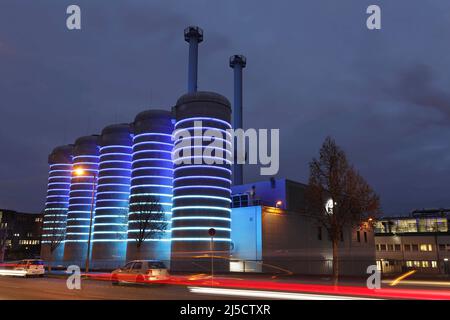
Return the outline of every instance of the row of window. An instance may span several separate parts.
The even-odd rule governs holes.
[[[403,247],[404,251],[412,251],[419,252],[417,251],[426,252],[432,252],[434,249],[432,244],[404,244]],[[379,251],[401,251],[401,245],[399,244],[377,244],[376,246],[376,250]],[[439,244],[439,250],[442,251],[450,251],[450,244]]]
[[[437,262],[435,261],[406,261],[406,265],[407,267],[426,268],[437,268]]]
[[[38,240],[19,240],[19,244],[22,245],[36,245],[40,244],[40,241]]]
[[[433,245],[431,244],[404,244],[403,246],[404,251],[412,251],[419,252],[417,251],[425,252],[429,252],[433,251]],[[379,251],[401,251],[401,247],[402,247],[400,244],[377,244],[376,246],[376,250]]]

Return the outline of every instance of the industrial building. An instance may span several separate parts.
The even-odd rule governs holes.
[[[428,274],[443,274],[450,275],[450,232],[449,227],[450,209],[432,209],[428,210],[415,210],[408,216],[383,218],[376,221],[375,232],[376,258],[379,270],[385,274],[400,273],[409,270],[415,270],[419,273]]]
[[[17,260],[29,258],[37,258],[40,254],[42,223],[42,214],[28,213],[19,212],[5,209],[0,209],[0,262],[5,261]]]
[[[87,136],[76,139],[74,144],[55,148],[49,156],[49,177],[43,229],[42,258],[53,264],[77,264],[83,267],[88,260],[93,268],[113,268],[133,259],[160,259],[176,271],[209,271],[212,257],[216,271],[265,272],[290,272],[316,274],[331,274],[331,243],[325,234],[304,212],[304,185],[288,180],[270,180],[250,185],[243,185],[243,164],[233,164],[228,155],[231,143],[227,136],[229,128],[243,128],[242,107],[242,72],[246,65],[246,58],[241,55],[231,55],[229,63],[234,75],[234,101],[233,108],[226,97],[214,92],[197,91],[198,46],[203,40],[203,31],[198,27],[187,27],[184,32],[185,41],[189,42],[189,56],[187,93],[178,98],[174,106],[165,110],[146,110],[138,114],[132,123],[116,124],[104,128],[100,135]],[[373,233],[368,226],[365,230],[346,230],[341,243],[342,274],[365,274],[367,266],[375,263]],[[214,130],[225,136],[220,147],[215,147],[208,157],[211,163],[198,162],[199,154],[211,147],[204,141],[185,148],[186,139],[197,140],[209,130]],[[189,133],[189,138],[176,136],[180,130]],[[188,148],[189,154],[181,158],[175,156]],[[236,157],[245,158],[238,150]],[[197,121],[202,121],[202,128],[196,125]]]

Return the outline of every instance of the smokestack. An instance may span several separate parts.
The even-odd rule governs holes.
[[[203,31],[200,27],[196,26],[188,26],[184,31],[185,41],[189,43],[189,55],[188,78],[188,93],[197,92],[197,83],[198,61],[198,44],[203,41]]]
[[[233,121],[234,129],[243,129],[243,111],[242,107],[243,93],[242,70],[246,65],[246,57],[242,55],[234,55],[230,57],[230,66],[234,71],[234,98]],[[239,185],[243,184],[243,164],[238,164],[237,161],[239,159],[244,160],[245,156],[242,152],[242,150],[236,150],[235,146],[236,156],[233,171],[233,180],[235,185]],[[245,141],[241,141],[242,146]]]

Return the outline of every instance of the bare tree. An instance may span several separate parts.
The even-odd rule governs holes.
[[[332,242],[333,254],[333,282],[337,286],[339,275],[339,243],[345,228],[354,228],[360,225],[365,220],[372,216],[378,215],[380,209],[379,198],[365,180],[348,161],[344,152],[335,142],[331,137],[327,137],[324,142],[320,150],[319,159],[313,159],[310,163],[310,173],[309,182],[306,194],[307,202],[307,211],[317,222],[320,226],[326,229]]]
[[[53,221],[48,228],[45,233],[47,236],[41,240],[46,241],[44,244],[48,247],[49,251],[49,257],[53,262],[54,258],[54,254],[57,249],[61,246],[65,239],[65,233],[66,223],[63,221]],[[51,265],[49,262],[48,267],[48,271],[51,271]]]
[[[139,256],[142,245],[147,239],[158,239],[162,237],[167,227],[167,222],[164,208],[160,203],[159,198],[150,196],[143,196],[139,197],[135,197],[130,205],[130,213],[129,220],[133,221],[132,226],[133,231],[132,234],[136,242],[136,245]]]

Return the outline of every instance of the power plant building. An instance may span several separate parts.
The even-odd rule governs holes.
[[[228,62],[234,73],[235,92],[233,109],[227,98],[217,92],[197,91],[198,46],[203,40],[203,30],[192,25],[184,30],[184,38],[189,44],[188,78],[187,93],[178,98],[174,106],[166,110],[152,109],[139,113],[132,123],[109,125],[100,134],[78,138],[73,145],[55,148],[49,157],[49,178],[44,217],[42,256],[49,264],[76,264],[82,267],[88,260],[93,269],[112,269],[134,259],[157,259],[165,262],[171,270],[190,272],[209,272],[213,258],[214,269],[220,272],[262,272],[331,273],[331,244],[314,223],[301,214],[304,204],[304,185],[288,180],[268,180],[253,184],[243,184],[243,164],[233,164],[233,139],[230,129],[243,128],[242,101],[242,72],[247,60],[243,55],[233,55]],[[373,232],[369,230],[347,230],[342,244],[343,274],[365,274],[367,266],[375,263]],[[357,240],[357,232],[364,232],[363,242]],[[60,243],[51,240],[59,237]],[[232,108],[235,116],[232,123]]]

